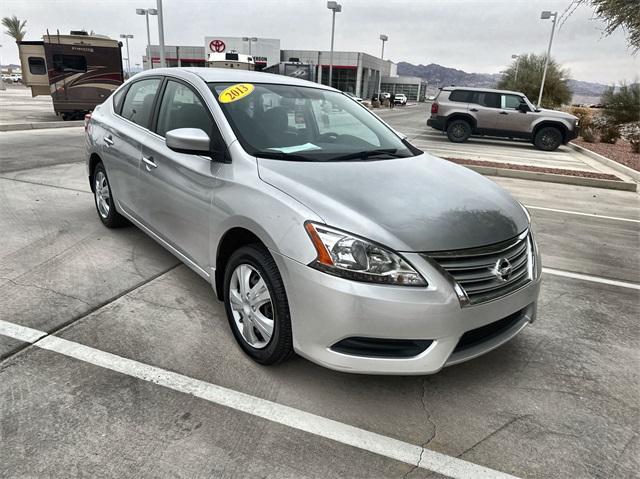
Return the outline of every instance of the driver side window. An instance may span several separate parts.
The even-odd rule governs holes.
[[[520,104],[525,102],[521,97],[514,95],[501,95],[501,109],[510,109],[517,110]]]
[[[180,128],[196,128],[202,130],[211,136],[212,122],[207,108],[192,89],[179,82],[168,80],[163,96],[158,116],[156,132],[163,137],[166,136],[166,132]]]

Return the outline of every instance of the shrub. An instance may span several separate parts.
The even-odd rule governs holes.
[[[595,128],[591,125],[586,126],[588,127],[582,128],[581,129],[581,135],[582,137],[585,142],[592,143],[596,142],[597,138],[597,132]]]
[[[569,109],[569,113],[579,118],[579,123],[581,129],[590,127],[592,122],[592,114],[590,108],[578,107],[572,107]]]
[[[608,88],[601,97],[601,101],[606,105],[604,111],[606,116],[610,118],[613,123],[620,124],[640,121],[640,83],[635,83],[630,85],[622,84],[616,92],[613,86]]]
[[[640,121],[636,122],[628,123],[621,126],[620,131],[621,136],[631,144],[631,148],[634,153],[640,153]]]
[[[604,116],[597,116],[593,118],[592,123],[600,138],[600,142],[604,143],[615,144],[617,140],[620,136],[619,126],[612,121],[610,117]]]

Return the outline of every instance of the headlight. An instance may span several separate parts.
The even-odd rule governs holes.
[[[411,286],[427,286],[427,282],[422,277],[410,264],[397,254],[369,241],[323,225],[307,222],[305,227],[317,252],[317,258],[309,265],[317,269],[330,274],[352,280],[367,282]]]

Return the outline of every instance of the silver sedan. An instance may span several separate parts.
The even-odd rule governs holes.
[[[296,353],[329,368],[350,372],[392,374],[427,374],[487,352],[509,340],[535,319],[541,266],[527,211],[504,190],[476,173],[418,150],[368,109],[337,90],[298,79],[256,72],[206,68],[175,68],[148,70],[123,85],[86,120],[87,168],[99,219],[109,228],[134,223],[211,284],[218,298],[224,302],[232,333],[245,353],[261,364],[275,364]]]

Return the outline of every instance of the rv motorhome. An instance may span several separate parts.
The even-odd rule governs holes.
[[[210,53],[208,57],[208,66],[218,68],[233,68],[245,70],[255,70],[255,63],[252,56],[237,53],[237,52],[233,50],[226,53]]]
[[[124,80],[120,42],[105,36],[89,36],[85,31],[73,31],[68,35],[51,35],[47,32],[42,41],[22,41],[18,43],[24,85],[31,87],[33,97],[40,95],[51,95],[55,112],[65,120],[72,119],[80,119],[108,97]]]

